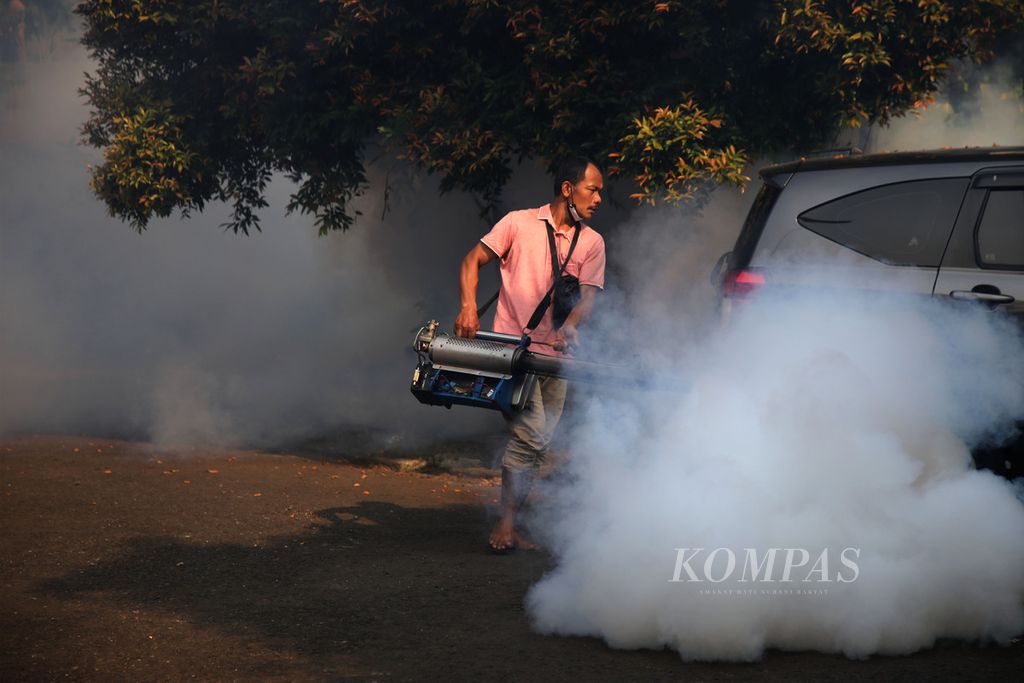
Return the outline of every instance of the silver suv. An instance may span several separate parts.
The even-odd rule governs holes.
[[[1024,318],[1024,147],[992,148],[843,156],[799,160],[767,167],[759,172],[764,182],[750,210],[733,250],[720,257],[713,276],[721,291],[724,311],[765,287],[829,288],[851,286],[976,301]],[[1023,439],[1007,448],[974,455],[978,464],[1011,475],[1020,475],[1024,462]]]

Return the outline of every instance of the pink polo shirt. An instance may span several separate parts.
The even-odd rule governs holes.
[[[546,225],[551,224],[555,229],[555,241],[561,263],[569,249],[576,227],[560,232],[552,222],[550,204],[539,208],[511,212],[501,219],[480,241],[500,258],[501,287],[493,327],[495,331],[508,334],[521,335],[539,303],[553,283],[552,267]],[[605,254],[604,240],[601,235],[585,224],[564,272],[577,277],[581,284],[604,288]],[[531,350],[559,355],[551,348],[555,335],[550,306],[537,328],[530,333],[532,341]]]

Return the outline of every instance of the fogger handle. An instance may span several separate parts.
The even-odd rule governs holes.
[[[501,343],[514,344],[519,345],[523,337],[490,331],[481,330],[476,332],[475,338],[484,341]],[[527,345],[529,342],[527,337],[527,339]]]

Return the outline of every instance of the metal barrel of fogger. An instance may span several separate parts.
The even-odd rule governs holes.
[[[442,334],[438,334],[431,339],[425,350],[434,366],[454,369],[475,374],[510,377],[519,372],[519,358],[525,353],[524,349],[484,338],[470,339]]]
[[[591,382],[607,381],[635,383],[639,380],[635,369],[536,353],[509,344],[520,342],[519,338],[492,332],[479,332],[476,338],[471,339],[439,334],[431,340],[427,349],[431,362],[438,366],[457,368],[467,372],[482,374],[509,376],[523,373],[583,380]]]

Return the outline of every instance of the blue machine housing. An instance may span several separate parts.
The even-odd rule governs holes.
[[[509,377],[489,377],[437,368],[428,362],[418,364],[413,380],[412,392],[421,403],[439,405],[449,408],[453,405],[463,405],[498,410],[509,416],[522,409],[536,379],[536,375],[526,374]]]
[[[438,332],[438,322],[431,321],[417,332],[413,345],[419,359],[413,375],[411,391],[421,403],[450,407],[457,404],[499,410],[508,416],[524,408],[536,380],[536,375],[521,368],[519,362],[530,343],[529,335],[520,337],[487,331],[478,331],[474,339],[455,337]]]

